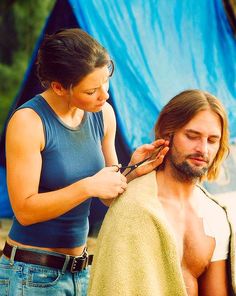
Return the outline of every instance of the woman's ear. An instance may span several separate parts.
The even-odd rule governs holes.
[[[54,92],[59,96],[64,96],[67,92],[67,90],[63,87],[61,83],[54,81],[56,82],[51,82],[51,87]]]

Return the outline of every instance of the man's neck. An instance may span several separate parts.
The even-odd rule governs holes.
[[[163,170],[157,171],[156,177],[157,175],[158,195],[159,195],[163,198],[168,198],[178,200],[180,201],[184,201],[191,198],[193,194],[197,181],[195,180],[182,180],[176,177],[173,173],[171,169],[172,168],[165,167]]]

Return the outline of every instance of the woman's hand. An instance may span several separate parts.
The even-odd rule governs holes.
[[[139,167],[132,172],[127,177],[128,182],[135,178],[148,173],[155,169],[158,166],[162,163],[165,156],[169,149],[168,144],[169,146],[169,141],[163,139],[159,139],[149,144],[145,144],[137,148],[132,155],[129,165],[132,165],[141,161],[147,158],[153,154],[162,146],[161,150],[160,151],[157,155],[155,160]],[[126,171],[124,171],[124,176],[126,173]]]
[[[125,176],[121,174],[118,168],[118,166],[114,166],[110,167],[106,167],[99,171],[98,173],[93,176],[88,178],[92,182],[89,185],[91,193],[91,196],[94,196],[104,200],[114,199],[124,192],[127,187],[127,180]]]

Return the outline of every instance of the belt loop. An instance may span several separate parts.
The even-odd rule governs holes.
[[[70,256],[69,255],[65,255],[66,256],[62,269],[62,271],[61,271],[63,275],[65,272],[70,259]]]
[[[14,260],[17,249],[17,246],[12,246],[12,249],[10,259],[10,265],[13,266],[14,264]]]

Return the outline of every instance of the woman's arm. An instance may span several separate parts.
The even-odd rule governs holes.
[[[128,178],[127,177],[128,182],[137,177],[146,174],[150,172],[154,169],[161,164],[165,156],[169,149],[169,142],[162,139],[159,139],[150,144],[145,144],[137,148],[132,155],[131,159],[129,164],[134,164],[152,155],[155,151],[157,149],[161,146],[163,147],[160,152],[157,156],[155,161],[144,166],[140,167],[136,169],[130,174]],[[102,145],[103,152],[105,160],[107,166],[117,165],[118,161],[115,146],[116,122],[115,115],[113,110],[111,106],[107,103],[106,103],[103,110],[104,124],[104,139]],[[124,174],[128,171],[125,171],[124,173]]]
[[[128,171],[124,171],[122,177],[122,188],[125,190],[127,186],[126,184],[135,178],[142,175],[150,172],[162,163],[164,157],[169,150],[168,146],[169,142],[164,140],[160,139],[162,140],[157,140],[150,144],[146,144],[139,147],[135,150],[132,156],[129,164],[134,164],[146,158],[156,151],[156,149],[163,145],[163,148],[157,156],[155,161],[146,165],[136,169],[130,174],[129,174],[127,178],[124,177],[127,172]],[[115,115],[112,106],[107,103],[103,107],[104,129],[104,138],[102,144],[102,148],[105,160],[106,166],[118,165],[118,160],[115,148],[116,123]],[[102,201],[105,205],[109,206],[114,199]]]
[[[106,166],[110,167],[118,164],[118,160],[115,147],[116,124],[116,121],[114,111],[111,105],[107,103],[104,106],[103,110],[104,128],[104,137],[102,143],[102,149],[105,161]],[[122,187],[123,191],[126,189],[127,185],[127,180],[125,176],[121,174],[120,173],[120,178],[122,183]],[[106,205],[107,206],[109,206],[114,199],[115,198],[110,198],[112,199],[101,199],[102,203]],[[117,167],[113,167],[117,172]]]
[[[42,123],[38,115],[32,109],[23,109],[16,112],[11,119],[8,125],[6,139],[7,176],[8,189],[11,203],[14,213],[18,220],[23,225],[28,225],[52,219],[65,213],[92,196],[97,196],[106,199],[114,198],[123,192],[120,175],[116,173],[116,168],[112,167],[102,169],[95,175],[76,182],[64,188],[50,192],[42,193],[38,192],[39,183],[42,164],[41,152],[44,147],[44,136]]]

